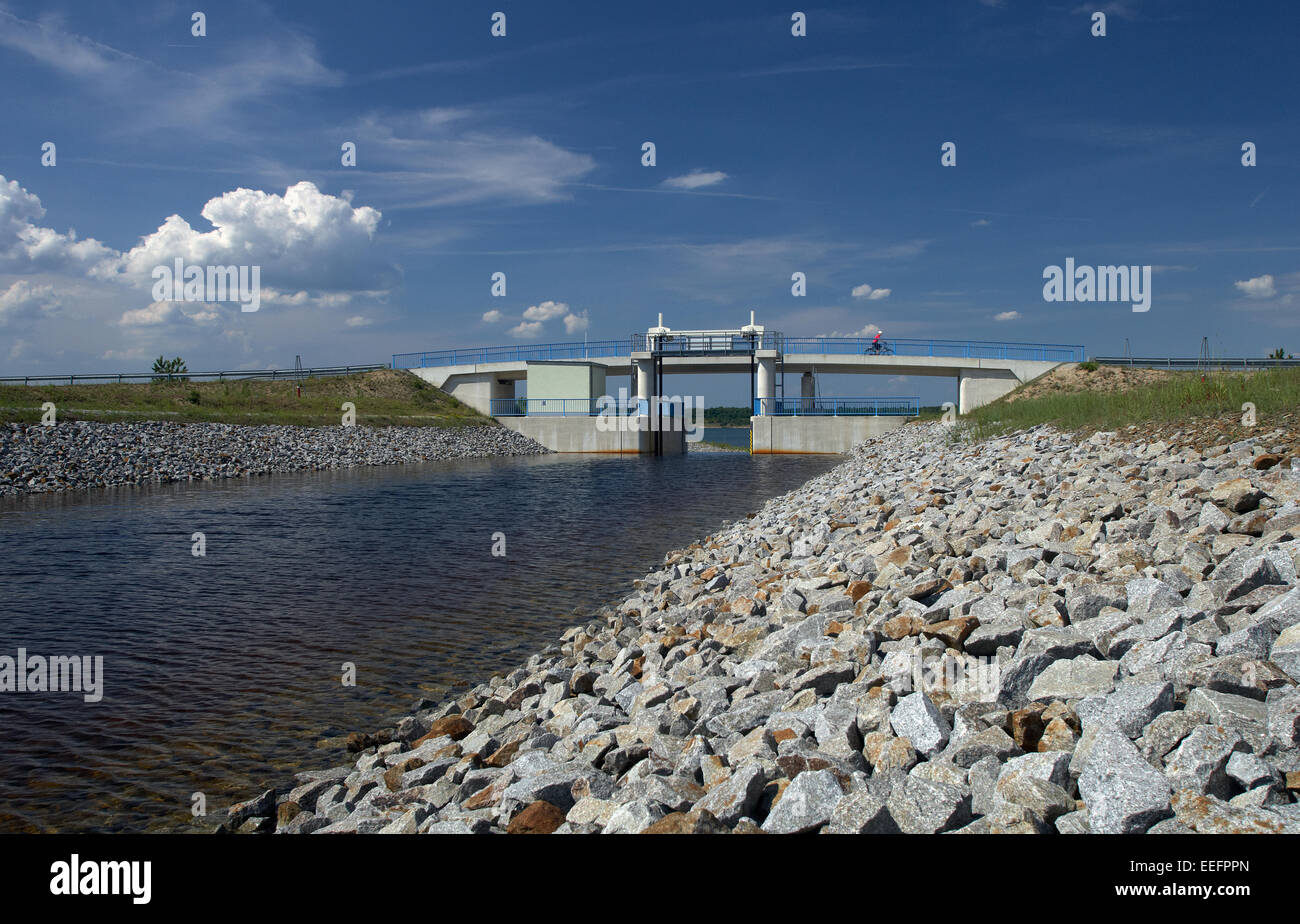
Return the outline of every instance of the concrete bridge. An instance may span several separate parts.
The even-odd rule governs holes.
[[[669,392],[662,385],[664,374],[749,373],[754,410],[755,451],[844,451],[846,440],[863,438],[875,431],[901,425],[903,415],[891,413],[874,422],[861,419],[883,415],[822,413],[815,404],[815,374],[918,375],[957,379],[958,412],[964,414],[1063,364],[1085,359],[1082,345],[949,340],[888,340],[883,353],[873,353],[871,340],[864,338],[791,338],[752,324],[733,330],[675,332],[661,325],[622,340],[525,345],[393,355],[393,368],[406,368],[481,412],[501,416],[504,423],[526,431],[530,428],[510,421],[518,412],[503,410],[516,405],[516,383],[541,375],[555,376],[558,367],[595,369],[601,382],[588,386],[603,394],[616,388],[608,379],[627,376],[629,394],[642,397]],[[596,397],[574,385],[574,395],[535,395],[531,386],[525,417],[544,416],[551,418],[550,429],[591,430],[590,413],[534,411],[535,400]],[[784,378],[788,372],[800,375],[800,397],[796,400],[785,397]],[[769,417],[800,417],[801,407],[812,411],[802,423],[774,423]],[[840,435],[830,439],[800,435],[795,431],[817,429]],[[556,416],[576,418],[569,424],[555,423]],[[833,449],[799,448],[813,444],[837,446]],[[760,433],[766,433],[766,449],[759,449]],[[636,452],[636,448],[621,448],[609,451]],[[576,445],[596,445],[580,439]],[[557,436],[552,441],[573,443]]]

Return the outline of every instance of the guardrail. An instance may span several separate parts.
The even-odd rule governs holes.
[[[249,378],[292,379],[353,374],[390,368],[387,364],[375,364],[278,370],[245,370],[205,372],[159,373],[116,373],[14,376],[0,378],[0,384],[45,384],[106,382],[123,383],[137,381],[183,381],[214,380],[219,381]]]
[[[919,416],[919,397],[812,397],[754,398],[753,410],[756,416]]]
[[[1300,366],[1300,359],[1250,358],[1246,357],[1230,358],[1218,358],[1207,360],[1186,358],[1132,357],[1093,357],[1091,361],[1099,364],[1106,365],[1195,370],[1204,367],[1219,369],[1240,368],[1244,369]]]
[[[490,399],[491,416],[596,416],[598,398],[508,398],[506,399]]]
[[[898,356],[1075,362],[1084,361],[1086,349],[1081,345],[922,339],[892,339],[884,342],[891,355]],[[784,351],[786,355],[815,353],[836,354],[866,354],[872,343],[871,338],[785,338]]]
[[[462,349],[397,354],[393,355],[392,368],[422,368],[497,362],[563,360],[582,359],[629,355],[630,345],[628,340],[604,340],[585,343],[558,343]]]

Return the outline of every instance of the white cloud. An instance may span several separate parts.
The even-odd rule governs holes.
[[[980,228],[991,226],[992,222],[989,218],[981,218],[971,222],[971,227]]]
[[[694,170],[689,173],[665,179],[661,185],[669,188],[690,190],[715,185],[727,179],[728,175],[721,171],[710,171]]]
[[[1014,310],[1001,312],[995,315],[994,320],[1001,322],[1010,321],[1018,319],[1020,316],[1019,312]]]
[[[526,309],[523,313],[523,318],[527,321],[543,322],[569,314],[569,306],[565,303],[560,303],[548,300]]]
[[[199,213],[214,227],[209,231],[196,230],[181,216],[173,214],[117,261],[114,269],[121,280],[136,286],[152,287],[154,267],[171,265],[178,257],[189,265],[260,265],[261,282],[276,289],[297,288],[324,290],[382,288],[387,269],[371,255],[369,247],[382,213],[367,206],[353,207],[348,200],[323,193],[311,182],[303,181],[288,187],[282,195],[240,187],[208,201]]]
[[[352,328],[369,326],[374,323],[372,318],[359,315],[355,315],[345,319],[345,325]]]
[[[492,324],[499,323],[503,318],[502,312],[496,309],[493,309],[483,313],[481,320],[485,323]]]
[[[144,308],[129,310],[122,314],[119,323],[126,326],[150,326],[163,323],[173,316],[177,303],[168,301],[156,301]]]
[[[541,332],[543,327],[543,323],[539,321],[524,321],[509,330],[510,335],[520,339],[532,339],[537,337]]]
[[[20,186],[17,182],[0,175],[0,269],[21,272],[41,270],[78,273],[98,273],[115,255],[114,251],[94,239],[78,240],[74,229],[64,234],[37,224],[46,213],[38,197]]]
[[[380,189],[393,208],[420,208],[485,201],[544,203],[569,198],[568,186],[596,168],[596,161],[589,155],[566,150],[542,138],[484,124],[489,113],[439,109],[415,112],[371,114],[350,128],[359,143],[359,158],[365,156],[368,190]]]
[[[882,332],[880,327],[873,323],[868,323],[858,330],[845,333],[846,332],[833,331],[828,334],[821,334],[820,337],[831,338],[863,338],[874,337],[876,333]]]
[[[45,284],[34,284],[26,280],[20,279],[0,293],[0,326],[12,318],[38,316],[43,312],[54,312],[60,307],[60,300],[55,293],[53,286]]]
[[[1277,293],[1274,278],[1271,274],[1267,274],[1242,281],[1236,281],[1233,285],[1247,297],[1252,298],[1273,298]]]
[[[873,288],[870,284],[864,284],[854,287],[851,291],[851,295],[856,298],[865,298],[871,300],[877,300],[889,297],[892,293],[892,290],[888,288]]]
[[[584,310],[580,315],[572,313],[568,314],[564,317],[564,324],[566,333],[571,335],[580,332],[586,331],[589,327],[589,320],[587,311]]]

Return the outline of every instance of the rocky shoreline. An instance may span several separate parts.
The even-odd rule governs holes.
[[[156,484],[330,469],[360,465],[384,465],[476,457],[542,454],[549,451],[528,438],[502,427],[307,427],[280,425],[250,426],[208,423],[105,423],[74,421],[51,426],[10,424],[0,426],[0,496],[51,492],[123,485]]]
[[[691,547],[675,551],[627,597],[515,669],[442,704],[426,702],[392,728],[350,738],[355,763],[297,775],[296,782],[230,808],[223,830],[298,833],[893,833],[1141,833],[1300,832],[1300,537],[1300,483],[1282,452],[1290,436],[1277,430],[1237,444],[1192,448],[1110,432],[1082,438],[1043,427],[973,444],[953,443],[942,424],[913,425],[858,446],[845,463]]]

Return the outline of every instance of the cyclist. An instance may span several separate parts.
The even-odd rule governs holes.
[[[878,330],[873,339],[869,348],[870,352],[874,354],[882,352],[883,347],[882,346],[881,338],[883,331]]]

